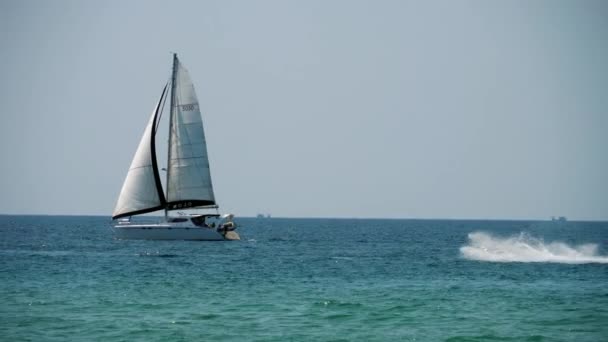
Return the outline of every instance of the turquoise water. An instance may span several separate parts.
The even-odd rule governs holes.
[[[0,216],[1,239],[0,244],[0,339],[7,341],[194,341],[608,341],[608,223],[495,221],[377,220],[317,219],[239,219],[242,242],[187,242],[119,241],[112,238],[107,217]]]

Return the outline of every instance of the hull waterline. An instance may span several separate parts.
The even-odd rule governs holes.
[[[176,227],[156,225],[117,225],[112,228],[117,239],[142,240],[187,240],[210,241],[216,241],[227,240],[223,235],[214,229],[197,227]]]

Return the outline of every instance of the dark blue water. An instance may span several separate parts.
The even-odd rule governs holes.
[[[320,219],[239,219],[242,242],[126,241],[113,240],[107,217],[0,216],[0,293],[0,340],[63,341],[67,340],[140,341],[415,341],[608,341],[608,223],[492,221],[376,220]]]

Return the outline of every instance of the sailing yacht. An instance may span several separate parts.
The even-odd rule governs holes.
[[[214,196],[203,126],[199,105],[193,84],[187,71],[174,53],[171,81],[165,86],[146,127],[129,169],[116,204],[112,217],[114,221],[113,229],[118,239],[177,240],[239,240],[232,214],[221,215]],[[166,194],[163,189],[157,161],[156,145],[155,141],[166,96],[170,97],[168,160],[166,171]],[[164,210],[164,219],[155,223],[132,222],[131,217],[160,210]],[[194,214],[183,214],[194,210],[199,212]]]

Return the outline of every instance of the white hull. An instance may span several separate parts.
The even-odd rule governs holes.
[[[210,241],[225,240],[224,236],[214,229],[192,226],[165,224],[120,224],[113,227],[116,238],[121,239],[157,240],[201,240]]]

